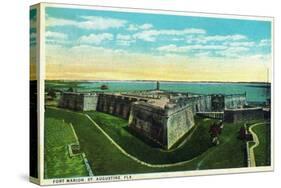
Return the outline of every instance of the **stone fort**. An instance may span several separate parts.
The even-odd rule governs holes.
[[[194,117],[197,113],[212,117],[212,114],[223,114],[224,110],[228,110],[227,120],[230,121],[238,119],[245,119],[242,113],[236,114],[232,111],[238,109],[242,110],[246,104],[246,93],[241,94],[229,95],[218,94],[212,95],[206,95],[190,93],[176,92],[167,91],[159,89],[159,83],[157,83],[157,88],[154,90],[136,91],[128,92],[117,92],[111,93],[107,92],[99,93],[90,93],[64,92],[59,102],[59,107],[75,110],[84,111],[88,111],[93,110],[106,113],[123,118],[128,120],[128,126],[131,130],[140,135],[151,140],[161,146],[162,148],[169,149],[187,133],[195,124]],[[219,118],[223,118],[223,116],[219,116]]]

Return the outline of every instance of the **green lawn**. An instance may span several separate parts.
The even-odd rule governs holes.
[[[233,124],[225,123],[223,128],[222,133],[220,136],[220,143],[219,145],[215,147],[209,152],[205,154],[203,160],[200,161],[200,169],[212,169],[229,168],[246,167],[247,165],[246,159],[245,156],[246,147],[245,142],[238,139],[238,133],[241,126],[241,124]]]
[[[90,120],[83,115],[75,112],[65,111],[67,110],[49,109],[49,107],[46,111],[46,116],[49,117],[55,118],[59,120],[63,119],[67,122],[72,123],[79,140],[81,151],[85,152],[87,158],[94,174],[97,175],[123,174],[130,173],[134,173],[149,172],[154,170],[152,169],[137,163],[131,159],[122,154],[100,131],[94,126]]]
[[[101,126],[104,131],[124,149],[130,154],[145,162],[153,164],[160,164],[173,163],[188,160],[193,158],[201,154],[207,150],[212,147],[210,140],[209,127],[213,122],[215,120],[207,119],[203,120],[203,119],[196,118],[196,122],[197,126],[194,131],[191,138],[181,147],[171,152],[164,151],[157,147],[153,147],[130,133],[127,128],[128,126],[128,121],[120,118],[103,113],[99,112],[87,112],[92,118],[95,121]]]
[[[258,166],[270,166],[270,129],[270,125],[268,124],[262,124],[254,127],[253,130],[257,135],[259,140],[259,144],[254,150],[255,158],[257,167]]]
[[[64,119],[67,123],[72,123],[79,140],[81,149],[86,155],[94,174],[99,175],[127,174],[136,173],[160,172],[171,171],[180,171],[202,169],[213,169],[230,168],[245,167],[245,146],[244,142],[237,139],[239,129],[241,125],[226,124],[220,137],[220,144],[217,146],[209,146],[208,127],[212,120],[207,119],[202,119],[196,118],[197,127],[189,141],[182,147],[172,152],[168,152],[162,151],[158,148],[152,147],[136,137],[132,135],[126,130],[127,121],[107,114],[96,112],[90,112],[91,117],[124,149],[129,153],[144,161],[154,164],[158,164],[176,162],[183,160],[193,159],[191,161],[183,165],[163,168],[149,167],[140,164],[123,154],[100,132],[86,116],[81,113],[73,112],[61,109],[56,109],[46,108],[46,117],[50,117],[59,120]]]
[[[67,145],[75,142],[75,138],[72,130],[69,124],[65,123],[60,119],[60,120],[48,117],[47,117],[45,121],[45,175],[44,173],[45,178],[53,178],[72,177],[87,176],[88,174],[83,159],[80,155],[74,157],[70,157],[67,149]]]

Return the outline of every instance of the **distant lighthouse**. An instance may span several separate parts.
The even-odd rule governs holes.
[[[156,83],[156,90],[158,90],[159,92],[160,88],[160,84],[158,80]]]

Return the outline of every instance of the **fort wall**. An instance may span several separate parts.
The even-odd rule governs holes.
[[[184,106],[166,105],[164,109],[144,102],[136,102],[132,104],[130,117],[129,120],[129,127],[140,134],[156,142],[163,147],[169,149],[184,135],[195,125],[194,120],[193,106],[189,104]]]
[[[160,108],[154,107],[144,102],[134,102],[131,107],[131,111],[129,121],[129,128],[132,129],[139,134],[146,137],[164,147],[167,145],[167,117],[165,113],[165,110]]]
[[[224,120],[225,122],[234,123],[239,123],[239,122],[255,120],[260,119],[264,119],[264,112],[262,108],[245,108],[243,109],[226,109],[224,112]]]
[[[83,109],[81,110],[86,111],[95,110],[97,109],[98,97],[96,94],[84,94],[83,99]]]
[[[244,107],[246,103],[246,93],[244,94],[237,94],[227,95],[217,94],[211,95],[211,105],[212,111],[217,112],[224,111],[224,109],[239,109]]]
[[[131,108],[131,104],[136,101],[148,101],[145,99],[139,98],[131,96],[118,95],[110,94],[99,94],[99,97],[97,105],[97,111],[103,112],[117,116],[125,119],[129,119],[130,112]]]
[[[97,106],[98,97],[97,94],[85,93],[78,93],[70,92],[67,92],[63,93],[59,101],[59,107],[71,109],[73,110],[84,111],[96,110]]]
[[[212,110],[211,101],[211,96],[207,95],[201,95],[203,96],[199,96],[191,98],[192,107],[193,113],[198,112],[210,112]]]
[[[246,94],[235,94],[233,95],[225,95],[224,100],[225,105],[225,109],[240,109],[244,107],[246,103]]]
[[[172,114],[167,117],[167,144],[166,148],[169,149],[183,136],[195,125],[194,120],[194,115],[193,111],[192,106],[188,105],[175,113]]]
[[[91,110],[95,110],[123,118],[128,120],[129,128],[140,135],[157,143],[164,148],[169,149],[195,125],[194,119],[194,115],[198,113],[204,116],[222,119],[223,118],[229,122],[238,122],[253,119],[260,117],[260,109],[248,109],[243,111],[241,108],[246,104],[246,95],[203,95],[180,93],[169,93],[161,91],[143,91],[141,92],[119,93],[108,93],[90,94],[70,92],[63,93],[62,97],[59,103],[60,107],[76,110],[81,110],[86,111]]]

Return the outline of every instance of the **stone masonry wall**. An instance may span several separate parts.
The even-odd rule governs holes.
[[[167,145],[167,136],[166,130],[167,118],[163,109],[157,108],[153,108],[145,103],[143,102],[136,102],[132,104],[131,108],[131,112],[129,120],[129,128],[133,130],[139,134],[148,138],[152,140],[160,145],[164,147]]]
[[[92,94],[88,93],[88,94],[81,93],[77,93],[67,92],[68,93],[63,93],[61,98],[60,99],[59,103],[59,107],[74,110],[83,111],[96,110],[98,97],[96,94]]]
[[[152,140],[160,145],[165,149],[169,149],[183,136],[195,125],[194,120],[193,105],[180,106],[176,106],[166,107],[165,109],[150,105],[144,102],[134,102],[131,107],[131,112],[129,120],[129,127],[139,134],[148,138]]]
[[[217,112],[224,111],[224,109],[234,109],[243,108],[246,103],[246,94],[236,94],[230,95],[214,94],[216,95],[211,95],[211,101],[212,111]]]
[[[195,98],[194,97],[192,104],[193,102],[193,112],[210,112],[211,110],[211,96],[199,96]]]
[[[65,108],[73,110],[82,110],[83,106],[83,100],[81,96],[80,98],[80,95],[73,93],[63,93],[63,94],[59,102],[59,107]]]
[[[207,95],[203,95],[201,96],[197,96],[183,97],[175,100],[175,99],[170,100],[178,105],[176,106],[184,106],[188,105],[192,106],[192,109],[193,113],[198,112],[208,112],[212,111],[212,109],[211,96]],[[173,109],[168,110],[171,112],[172,110]],[[177,111],[177,109],[174,110]]]
[[[225,109],[232,109],[243,108],[246,103],[246,95],[242,94],[240,95],[227,95],[224,97]]]
[[[245,121],[249,121],[259,119],[263,119],[264,117],[264,113],[262,108],[245,108],[243,109],[226,109],[224,112],[224,120],[225,122],[236,123]]]
[[[83,111],[96,110],[97,108],[98,97],[97,94],[94,94],[90,95],[84,95],[83,100]]]
[[[194,116],[192,108],[192,106],[186,106],[177,112],[173,114],[172,114],[168,117],[167,126],[167,149],[169,149],[183,136],[195,125],[194,120]]]
[[[139,100],[135,97],[119,96],[111,94],[99,94],[99,97],[97,105],[97,111],[104,112],[110,114],[126,119],[128,119],[130,114],[131,104],[136,101]]]

